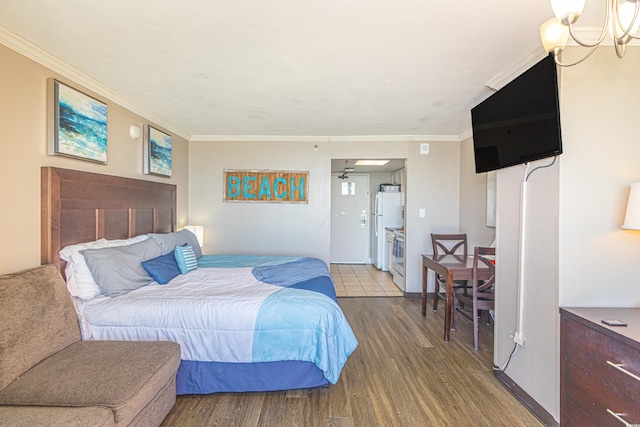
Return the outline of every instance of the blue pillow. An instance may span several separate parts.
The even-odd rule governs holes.
[[[173,252],[144,262],[142,262],[142,266],[157,283],[162,285],[167,283],[182,272],[179,267]]]
[[[182,274],[185,274],[190,271],[194,270],[198,267],[197,258],[195,254],[192,246],[186,244],[182,246],[177,246],[174,251],[175,256],[179,269]]]

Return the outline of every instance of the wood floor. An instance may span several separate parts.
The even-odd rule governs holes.
[[[542,426],[495,378],[492,372],[492,333],[490,327],[482,325],[479,351],[473,351],[471,322],[461,317],[457,331],[452,331],[450,343],[443,342],[443,311],[441,303],[437,314],[429,309],[426,319],[420,316],[420,301],[415,299],[370,297],[366,298],[340,298],[339,302],[359,341],[359,345],[347,362],[338,383],[327,388],[263,393],[229,393],[206,395],[180,396],[162,426],[380,426]]]

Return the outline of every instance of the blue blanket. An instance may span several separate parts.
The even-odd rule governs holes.
[[[261,304],[255,319],[252,348],[252,359],[253,363],[295,360],[314,363],[331,383],[336,383],[342,368],[348,357],[355,349],[358,343],[347,321],[337,303],[334,286],[326,264],[317,258],[237,256],[230,255],[214,256],[202,256],[198,261],[199,267],[236,268],[241,267],[252,267],[252,274],[260,282],[281,287],[267,296]]]

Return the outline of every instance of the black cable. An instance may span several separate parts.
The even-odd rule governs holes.
[[[506,362],[503,366],[502,368],[497,366],[494,366],[493,369],[495,371],[500,371],[505,372],[509,364],[512,357],[515,353],[518,347],[518,344],[516,343],[508,358]]]
[[[553,160],[550,164],[536,167],[527,174],[525,178],[525,181],[527,181],[530,175],[534,172],[539,169],[546,168],[551,166],[555,163],[557,156],[555,156],[554,155]]]

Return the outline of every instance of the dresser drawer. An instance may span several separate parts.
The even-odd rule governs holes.
[[[587,369],[593,369],[601,372],[607,361],[623,365],[624,369],[640,377],[640,351],[630,347],[597,331],[570,319],[564,319],[562,324],[565,348],[564,351],[564,362],[571,362]],[[621,371],[620,374],[624,375]]]
[[[615,420],[613,416],[607,412],[607,409],[620,414],[626,414],[622,417],[628,422],[640,424],[640,405],[637,394],[640,393],[640,388],[626,382],[620,386],[612,385],[602,381],[602,375],[593,375],[573,364],[565,364],[563,371],[565,386],[564,398],[591,417],[597,426],[618,425],[623,425]],[[626,390],[631,390],[631,394],[626,394]]]
[[[563,397],[561,404],[560,425],[563,427],[603,427],[602,422],[599,422],[574,405],[574,404]]]
[[[561,419],[564,425],[583,425],[572,420],[573,416],[581,419],[583,415],[594,421],[585,425],[608,426],[623,426],[621,422],[615,419],[606,409],[621,414],[625,421],[631,424],[640,423],[640,380],[632,376],[640,376],[640,351],[579,322],[563,317],[561,325],[562,342],[561,353],[561,385],[562,391]],[[632,375],[626,374],[608,363],[618,364]]]

